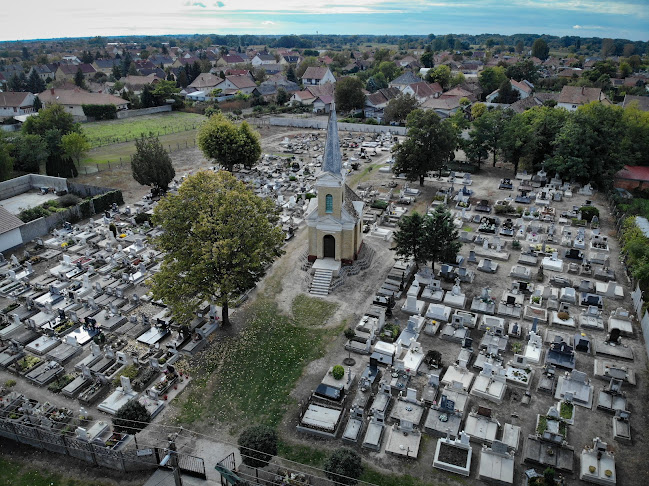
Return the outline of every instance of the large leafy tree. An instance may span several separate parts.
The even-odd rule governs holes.
[[[445,65],[440,65],[427,72],[426,80],[432,83],[437,82],[441,85],[443,89],[446,89],[449,85],[451,81],[451,70],[449,66]]]
[[[267,466],[272,457],[276,455],[278,451],[278,436],[276,430],[266,425],[259,425],[249,427],[242,432],[238,439],[238,443],[243,463],[251,467],[260,468]]]
[[[510,65],[505,69],[505,73],[508,78],[514,79],[519,82],[525,80],[526,80],[534,84],[538,78],[538,69],[530,59],[526,59]]]
[[[144,405],[132,398],[117,411],[113,420],[113,425],[117,431],[122,431],[127,433],[134,434],[142,430],[151,420],[151,415]]]
[[[258,197],[240,181],[226,171],[200,171],[186,179],[176,194],[166,195],[154,209],[153,223],[162,227],[163,233],[155,241],[156,247],[165,254],[160,271],[152,277],[152,291],[155,299],[161,299],[167,304],[178,322],[189,323],[197,311],[205,301],[221,305],[224,325],[229,323],[228,314],[229,305],[255,286],[265,273],[266,269],[281,253],[280,247],[284,240],[284,234],[279,226],[276,206],[271,200]]]
[[[357,76],[348,76],[340,79],[336,82],[335,92],[336,108],[342,111],[349,111],[363,108],[365,100],[365,96],[363,92],[363,83]]]
[[[424,218],[423,225],[423,231],[424,235],[423,244],[423,249],[426,259],[432,263],[433,272],[435,267],[435,262],[442,262],[455,263],[457,255],[461,247],[461,243],[458,238],[458,231],[454,224],[452,215],[448,209],[442,205],[438,205],[432,213]]]
[[[419,213],[415,211],[410,215],[404,216],[398,222],[398,229],[394,234],[395,248],[397,255],[403,257],[414,260],[416,266],[427,263],[426,256],[423,248],[424,242],[424,217]]]
[[[513,89],[512,85],[510,80],[505,80],[500,86],[498,91],[498,95],[494,100],[496,103],[511,104],[519,100],[520,96],[519,92]]]
[[[479,83],[483,90],[485,96],[491,93],[500,87],[501,84],[507,80],[504,67],[499,66],[495,66],[483,69],[478,76]]]
[[[22,127],[23,133],[34,134],[44,136],[47,131],[51,129],[56,129],[60,131],[63,136],[72,132],[79,132],[80,128],[79,124],[74,122],[72,115],[66,112],[61,104],[53,104],[45,108],[40,110],[38,116],[28,117]]]
[[[87,153],[90,148],[90,145],[87,139],[83,133],[73,132],[61,137],[61,147],[65,155],[70,158],[80,167],[82,157]]]
[[[44,139],[39,135],[23,134],[16,140],[14,153],[15,159],[15,166],[17,170],[28,172],[39,173],[41,165],[45,164],[49,154],[48,146]]]
[[[405,120],[410,113],[418,107],[419,103],[415,96],[408,94],[402,94],[389,101],[384,111],[384,120],[386,123],[395,122],[401,122]]]
[[[468,146],[481,146],[483,150],[492,153],[493,159],[493,166],[495,167],[498,155],[501,150],[503,137],[506,125],[514,113],[510,110],[495,109],[486,112],[474,121],[472,130],[469,133],[469,139]]]
[[[549,55],[549,47],[546,41],[541,38],[535,40],[532,46],[532,56],[539,58],[543,61],[547,59]]]
[[[10,154],[9,148],[9,144],[5,142],[1,134],[0,135],[0,180],[4,181],[10,178],[12,174],[13,170],[13,160]]]
[[[40,77],[35,70],[32,70],[27,82],[27,88],[29,92],[36,94],[40,93],[45,90],[45,83]]]
[[[166,192],[170,183],[175,176],[175,173],[169,153],[164,149],[157,136],[151,134],[148,136],[143,135],[135,141],[136,147],[136,152],[133,156],[131,162],[131,166],[133,178],[139,183],[143,185],[151,186],[155,193]]]
[[[407,179],[411,181],[419,180],[422,187],[426,176],[430,171],[438,170],[453,158],[458,141],[458,134],[454,126],[449,121],[442,121],[434,111],[425,111],[418,109],[411,112],[407,118],[408,137],[403,143],[397,144],[393,147],[395,162],[392,172],[405,174]]]
[[[244,121],[238,126],[219,113],[212,116],[200,126],[197,137],[199,147],[207,158],[212,159],[231,172],[236,164],[241,164],[247,167],[252,167],[258,162],[261,154],[261,147],[258,134]]]
[[[361,457],[356,451],[345,448],[340,448],[335,450],[325,462],[324,469],[328,478],[338,485],[352,485],[357,484],[359,478],[363,471]]]

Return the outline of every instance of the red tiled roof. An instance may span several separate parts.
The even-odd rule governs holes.
[[[631,166],[625,165],[624,168],[617,172],[616,179],[623,179],[636,181],[649,182],[649,166]]]

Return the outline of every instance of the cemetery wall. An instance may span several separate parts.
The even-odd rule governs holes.
[[[78,221],[80,218],[80,210],[78,206],[74,206],[63,211],[52,214],[46,217],[42,217],[24,224],[20,228],[21,236],[24,243],[31,241],[48,233],[58,225],[66,221]]]
[[[151,449],[151,453],[139,454],[135,448],[121,451],[116,451],[100,445],[94,445],[89,443],[52,430],[46,430],[14,422],[3,417],[0,421],[0,436],[15,441],[52,452],[77,458],[91,464],[117,470],[124,472],[154,469],[158,467],[158,455]]]
[[[111,188],[83,184],[72,182],[68,182],[68,187],[70,192],[79,196],[83,198],[88,197],[92,197],[106,193],[115,190]]]
[[[300,128],[327,129],[327,119],[307,119],[283,117],[269,117],[269,125]],[[407,131],[405,127],[374,125],[338,122],[338,126],[339,130],[347,131],[371,133],[384,133],[389,132],[398,135],[406,135]]]
[[[649,340],[646,339],[646,336],[649,336],[649,312],[645,310],[641,315],[644,304],[642,297],[642,292],[638,284],[636,284],[636,289],[632,292],[632,296],[633,306],[637,316],[640,321],[642,331],[645,337],[645,347],[648,354],[649,354]]]
[[[141,109],[133,110],[123,110],[117,112],[117,119],[123,119],[152,114],[164,112],[172,112],[172,105],[165,105],[163,106],[153,107]]]
[[[0,183],[0,201],[26,192],[32,189],[37,189],[41,187],[46,187],[53,188],[57,191],[64,191],[68,188],[66,179],[57,177],[34,174],[28,174],[5,181]]]

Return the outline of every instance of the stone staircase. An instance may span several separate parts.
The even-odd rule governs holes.
[[[331,284],[333,276],[333,272],[330,270],[320,269],[316,269],[313,277],[309,291],[311,295],[320,296],[325,296],[329,294],[331,288]]]

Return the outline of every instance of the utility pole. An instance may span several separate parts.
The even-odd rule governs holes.
[[[168,463],[172,468],[175,482],[175,486],[182,486],[182,480],[180,475],[180,471],[178,465],[178,457],[176,443],[176,439],[179,433],[175,433],[168,436],[169,445],[168,446],[168,453],[162,461],[161,463],[162,467]]]

